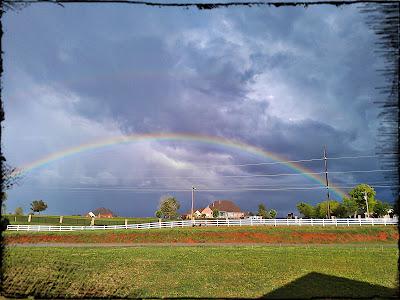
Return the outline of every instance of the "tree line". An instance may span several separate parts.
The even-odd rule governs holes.
[[[320,202],[315,205],[313,205],[303,202],[299,202],[297,205],[297,209],[304,218],[325,218],[329,216],[333,216],[340,218],[356,217],[358,215],[367,215],[369,211],[369,217],[382,217],[388,214],[393,207],[388,203],[375,199],[376,194],[375,190],[370,186],[366,184],[359,184],[350,191],[348,196],[343,197],[342,202],[334,200],[328,200]]]

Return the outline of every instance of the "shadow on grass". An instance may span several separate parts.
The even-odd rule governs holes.
[[[261,297],[261,298],[272,299],[398,299],[398,290],[393,288],[389,288],[382,286],[335,276],[327,275],[315,272],[312,272],[289,283]]]

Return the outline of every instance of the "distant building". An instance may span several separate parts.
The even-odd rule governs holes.
[[[213,213],[212,209],[208,206],[206,207],[203,209],[202,208],[201,214],[205,216],[205,218],[213,218]]]
[[[193,210],[193,214],[194,218],[201,218],[202,216],[202,212],[203,208],[199,208],[201,209],[195,209]],[[191,219],[191,210],[188,211],[184,214],[181,216],[183,220],[184,219]]]
[[[244,218],[245,213],[241,211],[239,207],[231,201],[227,200],[217,200],[212,203],[206,207],[193,210],[193,218],[213,218],[213,211],[217,209],[219,213],[218,218]],[[191,219],[191,209],[182,215],[182,219]]]
[[[102,207],[95,209],[92,213],[98,218],[111,218],[116,216],[111,210],[107,208]],[[88,217],[90,213],[89,211],[88,215]]]
[[[240,208],[233,202],[229,200],[216,200],[208,206],[211,210],[211,211],[215,210],[215,209],[219,211],[219,217],[222,218],[243,218],[244,216],[244,212],[242,212]]]
[[[95,214],[94,213],[90,211],[86,216],[89,217],[94,218],[95,216]]]

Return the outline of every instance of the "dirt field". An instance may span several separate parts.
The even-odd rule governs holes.
[[[260,243],[261,244],[349,244],[363,244],[367,243],[392,244],[397,242],[399,238],[398,232],[396,226],[346,227],[277,227],[262,226],[258,227],[229,227],[187,228],[165,229],[135,230],[91,231],[61,232],[6,232],[5,237],[6,244],[32,244],[55,243],[68,243],[72,244],[79,243],[137,243],[141,244],[152,243],[167,243],[200,244],[209,243],[246,244]]]

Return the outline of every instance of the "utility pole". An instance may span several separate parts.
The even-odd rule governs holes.
[[[194,216],[193,218],[194,208],[194,192],[196,188],[193,186],[192,187],[192,196],[191,211],[191,218],[193,221]]]
[[[325,174],[326,183],[327,195],[327,200],[328,198],[327,206],[327,210],[328,210],[327,214],[329,219],[330,219],[330,198],[329,187],[328,174],[327,159],[326,146],[324,146],[324,156]]]
[[[369,213],[368,198],[367,193],[368,192],[364,191],[364,198],[366,202],[367,215],[366,215],[369,219]]]

